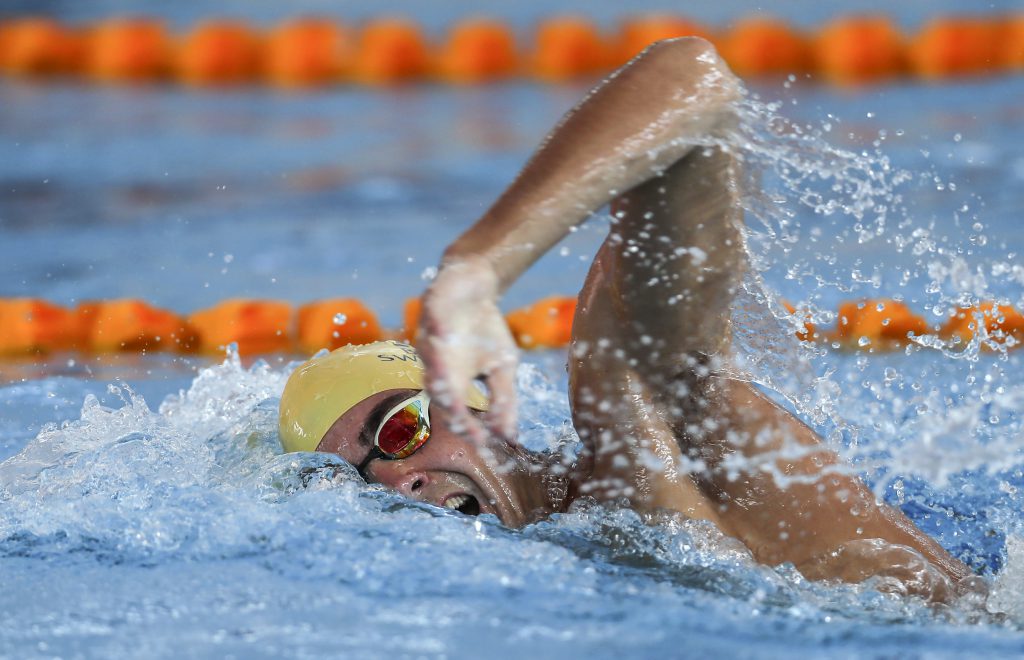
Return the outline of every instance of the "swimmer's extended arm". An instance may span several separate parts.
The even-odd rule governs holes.
[[[487,375],[493,398],[492,428],[511,438],[515,427],[514,385],[515,347],[496,302],[505,289],[573,227],[618,196],[674,165],[708,135],[732,124],[731,104],[741,96],[741,86],[708,43],[695,37],[656,43],[602,84],[564,118],[543,143],[512,184],[480,220],[447,249],[438,275],[426,295],[421,325],[424,333],[420,348],[429,370],[430,388],[441,405],[464,400],[462,393],[476,375]],[[705,265],[710,272],[720,265],[714,260],[730,258],[724,249]],[[465,413],[460,419],[471,429],[474,421]]]
[[[694,453],[709,464],[698,480],[715,503],[719,526],[750,546],[758,560],[771,565],[791,561],[808,578],[858,582],[873,576],[895,579],[895,583],[878,587],[915,594],[931,600],[949,601],[954,587],[945,577],[959,583],[970,571],[897,509],[881,502],[843,460],[822,443],[814,431],[752,388],[747,382],[715,378],[706,398],[725,402],[717,418],[727,423],[728,434],[707,434]]]

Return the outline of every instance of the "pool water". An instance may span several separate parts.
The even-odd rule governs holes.
[[[1024,78],[1002,78],[934,86],[901,83],[862,90],[832,90],[800,81],[759,83],[747,103],[742,141],[750,172],[760,176],[744,197],[755,269],[737,313],[737,359],[745,370],[816,427],[882,495],[992,584],[991,598],[936,610],[870,588],[809,583],[790,567],[759,567],[742,546],[700,523],[668,518],[652,526],[628,510],[582,507],[519,531],[415,503],[320,468],[323,456],[279,453],[276,400],[299,356],[217,357],[58,355],[0,362],[0,657],[402,656],[603,657],[718,653],[733,656],[1006,656],[1024,653],[1024,547],[1021,353],[926,345],[891,353],[799,346],[777,304],[779,296],[806,307],[828,325],[840,300],[897,295],[936,322],[958,303],[998,297],[1024,308],[1024,240],[1016,229],[1024,202]],[[513,84],[471,89],[336,90],[288,96],[260,90],[207,93],[0,83],[0,296],[40,296],[63,304],[133,295],[185,313],[234,295],[301,301],[357,295],[397,327],[403,300],[422,291],[446,242],[474,219],[512,177],[546,130],[587,88]],[[552,352],[526,355],[520,374],[522,443],[539,449],[574,440],[565,395],[564,355]],[[607,226],[600,217],[552,251],[508,295],[509,309],[552,293],[575,294]]]

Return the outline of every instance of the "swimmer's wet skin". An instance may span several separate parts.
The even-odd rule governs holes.
[[[688,38],[656,43],[598,87],[563,119],[496,203],[449,248],[423,302],[419,354],[398,343],[345,348],[301,366],[288,383],[281,403],[281,436],[285,449],[334,452],[361,469],[366,477],[415,499],[468,512],[492,513],[512,527],[561,510],[584,495],[600,502],[626,502],[639,511],[670,510],[709,521],[743,542],[765,564],[793,563],[807,578],[858,581],[879,575],[887,589],[948,601],[969,571],[897,510],[880,503],[807,426],[756,391],[749,383],[727,377],[731,303],[746,265],[735,138],[730,142],[741,85],[705,40]],[[515,443],[515,346],[497,304],[502,292],[550,247],[605,204],[612,204],[613,228],[596,257],[579,297],[568,362],[573,420],[585,449],[573,466],[526,452]],[[485,377],[492,396],[489,405],[477,404],[474,379]],[[427,420],[420,392],[431,393]]]

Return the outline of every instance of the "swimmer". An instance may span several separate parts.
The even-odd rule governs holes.
[[[490,513],[513,528],[566,509],[581,497],[604,503],[625,503],[642,513],[666,510],[709,522],[746,544],[755,559],[771,566],[790,561],[806,578],[857,582],[876,576],[881,588],[947,601],[970,571],[896,509],[879,502],[810,428],[745,382],[724,373],[730,344],[730,308],[746,265],[736,154],[708,139],[730,133],[742,85],[705,40],[685,38],[657,43],[599,85],[555,127],[510,186],[479,221],[447,248],[437,275],[424,296],[419,351],[396,341],[344,348],[306,363],[291,376],[281,401],[280,433],[284,449],[329,452],[351,463],[368,482],[379,483],[410,498],[470,514]],[[515,388],[516,348],[498,304],[501,294],[535,261],[576,226],[610,203],[613,222],[579,293],[568,362],[572,420],[585,449],[574,459],[530,453],[516,443]],[[475,383],[484,380],[488,397]]]

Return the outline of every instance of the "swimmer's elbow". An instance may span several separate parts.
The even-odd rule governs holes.
[[[641,58],[664,57],[669,57],[676,60],[705,60],[712,57],[721,60],[712,44],[704,38],[695,36],[686,36],[659,40],[651,43],[641,54]]]
[[[691,36],[657,41],[648,46],[634,61],[634,66],[650,68],[659,78],[677,80],[693,80],[704,100],[718,100],[729,105],[740,98],[742,94],[742,84],[738,77],[732,72],[711,43],[700,37]]]

